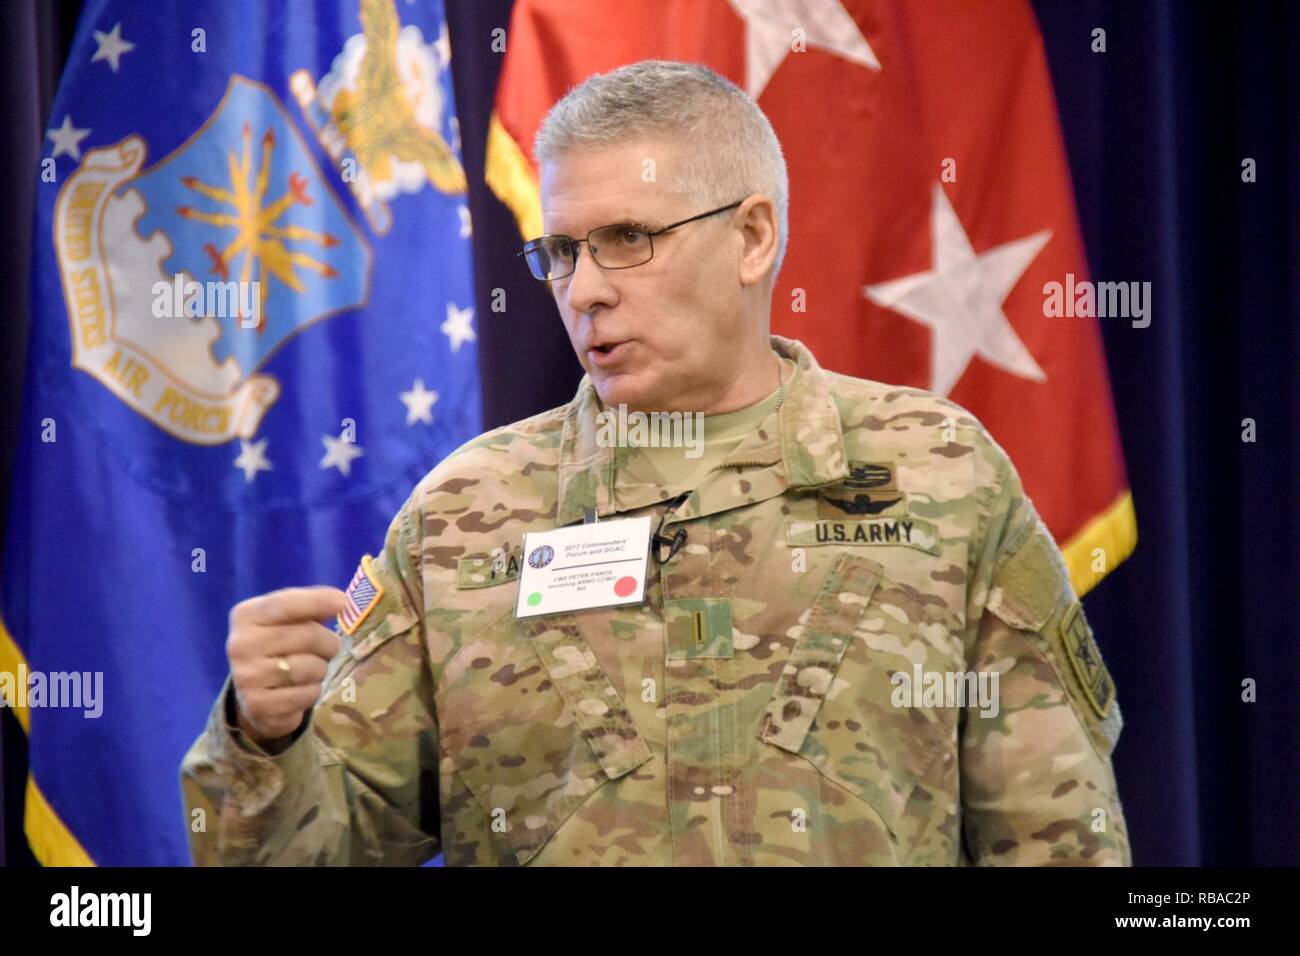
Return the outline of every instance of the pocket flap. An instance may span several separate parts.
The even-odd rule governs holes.
[[[858,623],[866,609],[882,573],[882,566],[872,560],[852,554],[841,554],[828,572],[812,608],[809,619],[776,686],[762,722],[758,738],[793,753],[799,753],[809,730],[824,700]]]
[[[1045,528],[1040,526],[1029,537],[996,571],[994,584],[989,593],[985,608],[1015,629],[1030,631],[1040,631],[1056,608],[1065,589],[1068,577],[1058,553]]]
[[[566,613],[525,619],[527,633],[550,678],[571,709],[591,748],[609,779],[617,779],[649,760],[652,756],[648,747],[636,731],[631,717],[619,695],[581,635],[581,628],[574,614]]]

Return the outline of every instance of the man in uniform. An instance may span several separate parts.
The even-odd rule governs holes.
[[[1128,865],[1129,844],[1110,759],[1122,722],[1114,690],[1058,551],[1004,452],[965,410],[935,395],[825,372],[801,343],[769,335],[772,290],[787,235],[787,179],[779,145],[765,117],[740,89],[703,67],[649,60],[588,79],[553,108],[536,140],[546,234],[524,246],[527,264],[549,286],[586,375],[570,404],[483,435],[450,455],[419,483],[345,593],[329,587],[289,589],[243,601],[230,612],[230,678],[181,770],[187,804],[208,822],[190,838],[198,864],[420,864],[442,851],[448,864],[853,865]],[[527,613],[519,578],[549,563],[556,528],[598,547],[646,517],[644,599],[629,605],[607,594],[552,613]],[[611,423],[651,412],[702,416],[704,445],[688,450],[628,441]],[[338,613],[337,632],[317,623]]]

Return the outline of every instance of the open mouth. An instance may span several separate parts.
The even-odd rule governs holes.
[[[621,359],[621,357],[627,350],[629,342],[611,342],[592,346],[588,351],[587,354],[592,363],[600,367],[606,366]]]

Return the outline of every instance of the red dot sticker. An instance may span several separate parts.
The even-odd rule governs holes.
[[[637,586],[637,582],[635,578],[630,576],[624,576],[615,581],[614,588],[616,594],[621,597],[629,596],[635,592]]]

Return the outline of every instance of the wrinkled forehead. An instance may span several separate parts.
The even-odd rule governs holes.
[[[637,140],[632,142],[594,147],[575,146],[541,166],[540,181],[544,233],[581,237],[591,230],[611,223],[636,222],[656,228],[689,214],[680,212],[689,205],[679,191],[672,187],[679,170],[680,147],[662,140]]]

